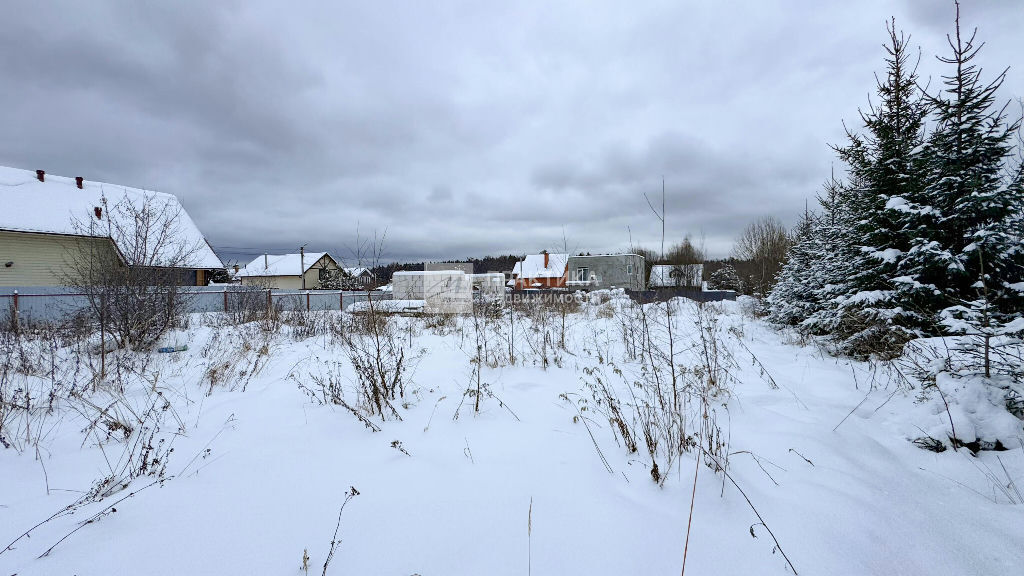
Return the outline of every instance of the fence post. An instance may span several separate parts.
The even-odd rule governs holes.
[[[225,286],[223,293],[223,299],[224,313],[228,312],[228,292],[226,287]]]
[[[306,293],[306,297],[307,303],[306,301],[307,307],[307,312],[311,311],[310,310],[310,293],[308,290]]]
[[[12,330],[18,333],[20,324],[19,319],[19,295],[17,290],[14,290],[13,295],[12,322]]]
[[[267,317],[270,318],[272,314],[272,304],[271,289],[268,288],[267,293]]]
[[[342,311],[344,310],[343,303],[343,291],[339,291],[339,310]]]

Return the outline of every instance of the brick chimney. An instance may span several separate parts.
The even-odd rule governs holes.
[[[544,268],[548,268],[549,266],[549,254],[546,250],[542,252],[542,253],[544,257]]]
[[[84,178],[80,176],[76,177],[75,176],[76,185],[78,189],[83,189],[83,184]]]
[[[37,179],[41,182],[45,182],[45,171],[43,170],[36,170],[36,175]]]

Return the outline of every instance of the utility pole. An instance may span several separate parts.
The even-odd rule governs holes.
[[[305,277],[304,254],[304,249],[305,245],[300,246],[300,271],[301,285],[302,291],[306,289]]]
[[[661,223],[662,232],[661,245],[661,258],[664,262],[665,254],[665,205],[665,180],[663,175],[662,184],[662,201],[660,214],[645,193],[644,194],[645,199],[647,202],[649,207]]]

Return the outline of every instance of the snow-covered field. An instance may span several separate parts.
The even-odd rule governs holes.
[[[396,333],[414,366],[396,419],[369,418],[375,432],[341,405],[314,401],[319,382],[338,383],[349,406],[356,404],[356,377],[343,345],[329,329],[298,339],[292,327],[230,326],[195,316],[190,328],[167,336],[166,344],[188,344],[185,352],[121,359],[136,371],[117,378],[115,359],[108,359],[108,383],[123,382],[126,391],[85,392],[29,419],[14,413],[3,429],[7,438],[41,438],[0,450],[0,546],[16,541],[0,555],[0,574],[300,574],[305,550],[311,572],[321,574],[342,505],[351,486],[360,492],[345,505],[329,574],[679,574],[686,550],[689,574],[787,574],[786,555],[799,574],[1018,574],[1024,566],[1024,508],[1011,481],[1024,490],[1024,428],[1002,405],[1002,399],[975,379],[940,380],[941,391],[898,388],[888,367],[834,358],[742,313],[742,302],[707,306],[700,316],[694,303],[675,301],[673,352],[681,374],[699,374],[707,359],[700,327],[712,331],[722,376],[708,402],[709,416],[720,431],[731,481],[689,451],[673,462],[661,487],[652,478],[649,451],[628,452],[591,392],[595,378],[603,378],[624,398],[631,397],[628,384],[645,374],[623,335],[625,300],[615,298],[541,321],[517,317],[512,345],[507,316],[492,320],[487,342],[493,360],[474,363],[478,341],[471,317],[447,325],[423,318],[396,318]],[[136,429],[126,442],[105,423],[90,429],[88,420],[113,404],[159,426],[150,456],[173,444],[173,452],[158,458],[165,475],[142,473],[121,490],[116,487],[37,527],[25,539],[18,536],[81,498],[124,459],[125,447],[141,437]],[[86,372],[70,348],[56,351],[55,361],[28,342],[24,370],[5,370],[7,384],[41,390],[61,379],[87,383]],[[946,440],[951,418],[961,438],[1001,439],[1008,451],[926,451],[911,442],[923,436]],[[698,434],[701,405],[691,403],[686,434]],[[686,542],[695,470],[697,477],[688,547]],[[476,371],[479,364],[481,393],[475,410]],[[664,305],[646,308],[654,319]]]

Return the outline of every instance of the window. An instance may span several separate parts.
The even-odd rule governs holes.
[[[633,263],[628,263],[627,266],[627,275],[633,275],[634,273]]]
[[[589,268],[585,267],[580,267],[576,269],[576,280],[581,282],[585,282],[589,280]]]

